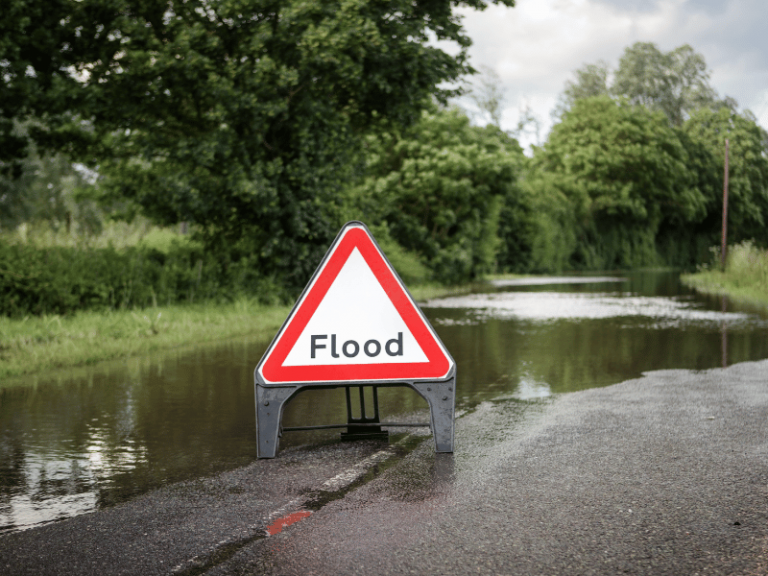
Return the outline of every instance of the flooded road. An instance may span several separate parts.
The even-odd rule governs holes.
[[[0,389],[0,529],[9,533],[114,504],[162,485],[236,468],[253,461],[256,453],[252,371],[269,342],[245,338],[212,346],[28,379]],[[426,302],[425,311],[458,364],[458,408],[470,408],[487,399],[516,398],[525,400],[617,383],[639,376],[644,371],[666,368],[704,369],[768,357],[768,320],[764,312],[697,296],[680,286],[674,273],[639,273],[621,276],[552,280],[547,284],[500,282],[483,293]],[[287,408],[285,426],[336,423],[346,419],[342,389],[302,394]],[[381,392],[382,416],[387,420],[425,410],[426,402],[407,389],[386,389]],[[286,434],[281,445],[336,441],[338,431]]]

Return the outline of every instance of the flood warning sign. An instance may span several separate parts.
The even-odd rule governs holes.
[[[411,297],[365,226],[358,222],[350,222],[342,229],[280,331],[256,368],[257,376],[264,385],[294,383],[342,383],[360,381],[438,380],[447,376],[454,367],[454,362],[417,305]]]

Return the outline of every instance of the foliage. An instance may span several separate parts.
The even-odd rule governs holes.
[[[2,107],[4,118],[42,117],[46,121],[32,135],[39,144],[67,150],[73,158],[99,165],[101,197],[129,199],[159,223],[195,222],[207,246],[234,259],[247,259],[293,288],[303,285],[336,230],[337,210],[334,199],[352,173],[351,156],[363,131],[383,118],[393,125],[411,124],[432,95],[443,101],[455,92],[437,87],[472,70],[465,61],[469,42],[451,8],[458,4],[483,10],[487,0],[437,0],[419,3],[408,0],[284,0],[195,0],[181,3],[168,0],[8,0],[0,17],[7,32],[0,46],[3,80]],[[427,42],[430,37],[457,42],[460,50],[453,56]],[[9,160],[23,154],[6,125],[0,127],[9,143]],[[497,0],[511,6],[513,0]]]
[[[471,98],[480,111],[492,124],[501,130],[501,120],[503,109],[504,99],[504,93],[499,75],[492,68],[485,66],[480,66],[480,74],[477,80],[477,86],[473,88],[470,94]]]
[[[576,81],[568,81],[559,102],[558,111],[560,115],[578,100],[605,94],[626,98],[632,104],[644,106],[650,110],[663,112],[673,126],[679,126],[697,109],[708,106],[716,109],[722,106],[735,107],[735,102],[730,99],[720,100],[716,92],[709,84],[709,74],[704,57],[687,44],[680,46],[669,52],[662,52],[653,42],[638,42],[626,48],[610,83],[611,69],[605,61],[586,65],[575,72]]]
[[[704,267],[694,274],[681,276],[681,281],[701,292],[719,295],[726,295],[735,299],[748,301],[768,307],[768,252],[764,248],[760,248],[750,241],[745,241],[729,247],[725,271],[719,270],[720,260],[718,253],[710,266]]]
[[[560,118],[564,112],[568,110],[577,100],[609,94],[608,79],[610,71],[609,65],[605,61],[601,60],[594,64],[586,64],[581,68],[574,71],[575,76],[575,80],[567,80],[563,91],[553,114],[556,118]]]
[[[167,254],[172,251],[176,244],[192,243],[191,236],[180,234],[177,227],[160,228],[152,224],[145,218],[138,217],[131,222],[108,220],[101,221],[98,232],[78,226],[72,226],[68,232],[64,226],[53,227],[46,221],[24,222],[12,231],[7,231],[0,235],[0,240],[10,244],[20,244],[29,245],[42,249],[53,247],[82,248],[88,249],[97,248],[114,248],[119,251],[131,247],[153,248]]]
[[[417,253],[405,249],[390,236],[386,223],[371,227],[377,242],[382,250],[405,284],[412,287],[427,284],[430,279],[430,271],[421,261]]]
[[[79,192],[89,185],[82,173],[78,172],[62,153],[40,157],[35,151],[19,162],[21,173],[18,177],[0,175],[0,232],[12,229],[22,224],[45,221],[54,229],[64,228],[70,231],[74,225],[77,232],[98,233],[102,226],[103,218],[102,211],[94,202],[79,197]]]
[[[673,125],[680,125],[692,111],[711,104],[717,101],[716,91],[708,84],[709,75],[703,55],[694,52],[692,47],[686,44],[666,53],[661,52],[655,44],[639,42],[627,48],[619,63],[612,87],[613,94],[627,97],[633,104],[643,105],[652,110],[662,110]]]
[[[728,233],[729,241],[737,243],[751,238],[762,246],[768,246],[768,136],[750,113],[738,114],[725,106],[716,111],[705,108],[698,110],[683,126],[683,131],[693,145],[699,147],[700,160],[696,170],[700,180],[699,187],[707,196],[707,217],[700,228],[716,244],[721,227],[722,202],[724,169],[724,141],[729,138],[729,182]]]
[[[727,259],[726,273],[731,276],[736,285],[751,285],[764,295],[768,295],[768,251],[760,248],[750,241],[745,241],[729,248]]]
[[[557,187],[558,175],[535,169],[529,169],[522,180],[507,194],[502,212],[499,233],[502,244],[499,255],[499,264],[502,270],[519,273],[543,273],[560,272],[572,267],[571,258],[576,243],[577,227],[574,205],[571,199]]]
[[[494,269],[499,246],[498,235],[499,220],[505,196],[513,186],[523,159],[522,152],[517,142],[492,125],[482,128],[471,126],[467,117],[456,109],[444,110],[434,109],[410,130],[401,135],[387,132],[368,138],[366,176],[350,193],[362,220],[386,224],[386,234],[408,251],[415,253],[430,270],[434,280],[446,283],[464,282]]]
[[[661,224],[666,221],[689,222],[703,217],[705,200],[687,166],[688,156],[675,131],[668,124],[662,114],[651,112],[645,108],[602,96],[577,101],[560,123],[554,127],[547,143],[535,156],[534,165],[537,170],[551,174],[549,184],[569,199],[577,222],[578,241],[572,256],[573,265],[588,268],[629,267],[657,264],[655,238]]]
[[[245,259],[235,263],[215,257],[196,244],[176,244],[167,253],[141,246],[118,250],[114,248],[60,247],[40,248],[30,245],[0,242],[0,315],[17,316],[28,314],[64,314],[83,309],[130,308],[199,300],[229,300],[245,294],[264,302],[277,302],[285,299],[285,295],[270,278],[260,275]]]
[[[724,166],[724,142],[727,137],[730,142],[728,232],[728,242],[754,241],[761,246],[768,246],[768,140],[764,131],[749,112],[738,113],[725,106],[716,111],[706,108],[696,111],[683,125],[678,134],[688,153],[688,167],[705,199],[705,212],[702,218],[691,221],[672,221],[662,224],[657,241],[659,250],[669,264],[686,266],[707,261],[708,248],[720,244],[722,228],[722,209]]]

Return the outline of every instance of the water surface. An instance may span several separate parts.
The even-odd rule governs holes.
[[[252,462],[256,455],[252,372],[269,342],[260,339],[244,338],[217,344],[30,378],[18,385],[0,389],[0,531],[19,530],[105,507],[171,482],[208,475]],[[768,357],[768,317],[764,311],[735,305],[722,299],[697,296],[679,284],[676,273],[635,273],[623,275],[516,281],[501,281],[481,293],[429,301],[423,308],[458,364],[457,403],[465,409],[485,400],[512,397],[525,400],[615,383],[640,376],[644,371],[668,368],[704,369]],[[338,423],[346,419],[342,389],[302,393],[287,407],[285,426]],[[427,404],[411,390],[397,388],[381,390],[382,414],[385,419],[422,418]],[[285,434],[281,447],[310,442],[337,441],[338,431]]]

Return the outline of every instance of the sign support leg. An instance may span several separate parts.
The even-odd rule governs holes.
[[[346,385],[345,389],[347,408],[347,431],[341,433],[341,441],[362,440],[387,440],[390,432],[382,430],[380,426],[371,426],[371,424],[376,424],[380,423],[380,419],[378,401],[378,386],[370,386],[372,394],[373,404],[373,415],[369,417],[366,410],[364,386],[356,386],[359,394],[360,414],[359,418],[354,418],[352,408],[351,387]],[[363,424],[366,426],[359,426]]]
[[[437,453],[454,451],[455,392],[455,391],[455,377],[443,382],[411,382],[411,387],[427,400],[430,408],[431,425]]]
[[[275,458],[279,442],[280,428],[284,406],[298,388],[294,386],[286,387],[264,387],[256,385],[257,446],[257,458]]]

